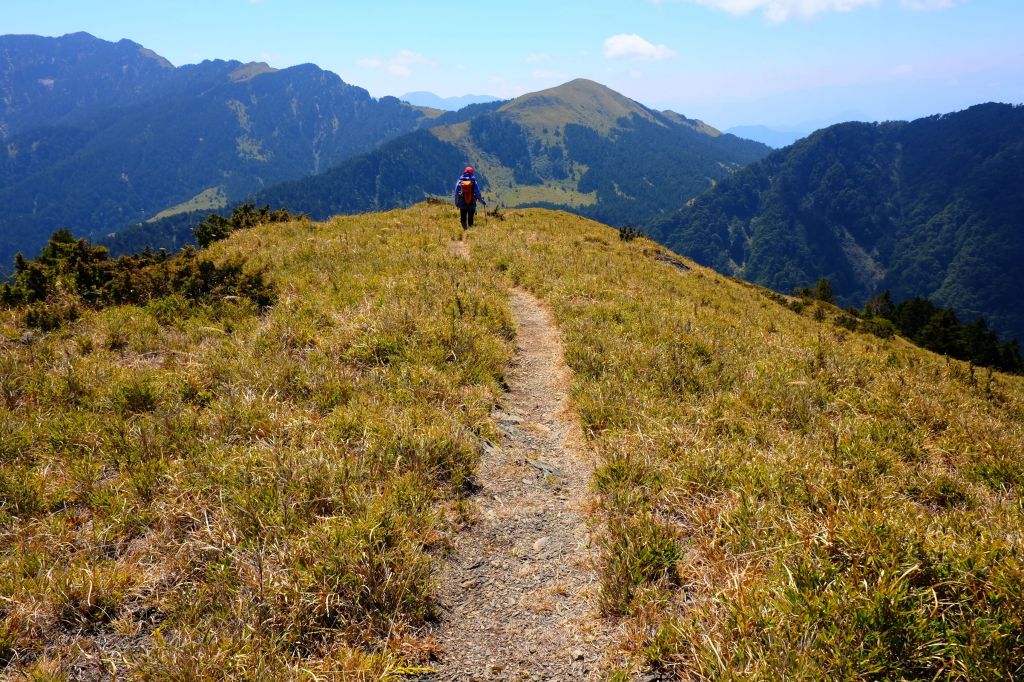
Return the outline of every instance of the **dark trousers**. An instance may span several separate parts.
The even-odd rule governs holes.
[[[463,228],[472,227],[474,223],[475,207],[460,207],[460,220]]]

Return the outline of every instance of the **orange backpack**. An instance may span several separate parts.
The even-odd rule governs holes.
[[[474,180],[462,180],[460,183],[460,189],[463,202],[464,205],[469,206],[473,205],[475,201]]]

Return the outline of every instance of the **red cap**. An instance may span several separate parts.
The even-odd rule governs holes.
[[[474,174],[474,170],[471,166],[467,166],[464,171],[464,173],[470,174]]]

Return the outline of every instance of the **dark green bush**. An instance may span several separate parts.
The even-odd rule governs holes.
[[[187,247],[176,255],[147,250],[135,255],[111,258],[105,248],[92,245],[88,240],[75,238],[64,229],[53,235],[36,260],[29,260],[19,255],[12,282],[0,285],[0,304],[21,309],[23,323],[29,327],[50,331],[79,318],[82,308],[98,309],[115,305],[144,305],[173,298],[175,302],[168,304],[165,317],[170,317],[183,304],[206,304],[228,297],[242,298],[253,302],[261,310],[271,306],[275,297],[273,287],[264,280],[263,272],[245,272],[243,262],[236,259],[220,264],[201,258],[195,248]]]
[[[246,203],[235,208],[228,219],[218,214],[211,214],[201,223],[195,227],[193,231],[196,241],[201,248],[205,248],[214,242],[228,237],[234,230],[251,228],[259,225],[286,222],[304,217],[302,214],[292,214],[286,209],[271,210],[268,204],[258,209],[252,204]]]

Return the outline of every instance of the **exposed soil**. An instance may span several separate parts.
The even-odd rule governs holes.
[[[556,326],[542,303],[525,290],[513,289],[510,302],[518,324],[517,351],[508,376],[509,389],[494,417],[503,434],[499,444],[486,443],[477,481],[480,488],[475,498],[480,518],[457,537],[455,550],[441,578],[439,597],[442,617],[433,634],[441,654],[432,680],[578,680],[607,678],[606,654],[612,641],[606,624],[597,612],[594,538],[584,516],[592,465],[581,453],[582,438],[567,399],[569,379]],[[453,241],[453,252],[469,257],[466,243]]]
[[[684,273],[689,271],[691,269],[679,259],[673,257],[666,253],[657,253],[654,257],[655,260],[669,265]]]

